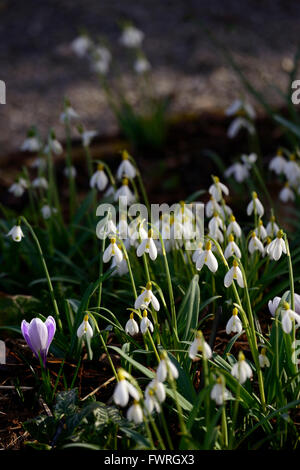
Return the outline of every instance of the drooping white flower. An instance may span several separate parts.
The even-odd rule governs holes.
[[[290,201],[294,201],[295,199],[295,195],[288,182],[286,182],[284,186],[279,193],[279,198],[282,202],[286,203]]]
[[[233,366],[231,370],[231,375],[234,377],[242,384],[246,382],[248,378],[251,378],[253,374],[251,368],[247,362],[246,362],[244,354],[243,354],[241,350],[239,353],[238,360]]]
[[[263,256],[265,252],[265,251],[264,247],[262,243],[256,235],[257,234],[253,231],[251,235],[250,240],[248,246],[249,253],[252,254],[256,251],[260,251]]]
[[[115,403],[121,407],[125,407],[128,403],[130,396],[139,402],[140,396],[139,392],[135,386],[130,383],[127,379],[131,376],[123,369],[118,369],[118,375],[119,381],[116,386],[114,391],[113,398]]]
[[[110,218],[106,216],[107,217],[105,217],[99,221],[96,227],[96,234],[99,239],[102,239],[107,237],[108,236],[112,236],[116,235],[117,231],[114,221]]]
[[[218,203],[213,196],[211,196],[209,201],[205,206],[205,212],[207,217],[210,218],[212,217],[215,212],[220,214],[221,212],[221,207]]]
[[[259,363],[261,368],[268,367],[266,368],[270,367],[270,362],[266,354],[266,349],[264,348],[262,348],[261,353],[259,355]]]
[[[70,122],[79,118],[79,115],[70,104],[69,102],[66,102],[64,109],[60,116],[60,122],[65,124]]]
[[[82,337],[86,337],[87,339],[91,339],[93,336],[93,330],[89,323],[89,319],[88,315],[85,315],[83,322],[80,325],[77,330],[77,337],[81,339]]]
[[[151,69],[151,66],[148,60],[144,57],[138,57],[134,63],[134,69],[137,74],[143,74],[147,72]]]
[[[128,273],[128,265],[126,259],[123,258],[123,259],[120,263],[116,261],[116,257],[113,257],[110,269],[115,269],[115,271],[111,274],[113,275],[117,274],[118,276],[122,276]]]
[[[223,222],[221,218],[218,214],[219,213],[215,212],[212,217],[208,224],[208,228],[211,233],[212,231],[212,233],[218,229],[223,229]]]
[[[36,157],[30,165],[31,168],[36,168],[41,170],[42,171],[46,169],[47,165],[46,159],[42,157],[38,157],[37,159]]]
[[[17,242],[21,242],[22,237],[24,237],[23,231],[22,230],[20,226],[21,225],[16,225],[8,232],[7,236],[11,236],[14,241]]]
[[[126,198],[127,205],[128,204],[130,204],[135,201],[135,196],[129,188],[128,185],[129,183],[127,178],[123,178],[122,182],[122,186],[115,192],[114,199],[116,201],[118,201],[120,197],[122,197]]]
[[[21,151],[36,152],[38,152],[41,148],[41,143],[40,141],[33,131],[30,130],[27,137],[22,144],[20,148]]]
[[[86,130],[81,133],[82,143],[84,147],[89,147],[91,143],[92,139],[98,135],[98,131],[94,130]]]
[[[36,177],[32,182],[32,187],[47,190],[48,188],[48,184],[47,180],[43,177]]]
[[[140,30],[137,28],[131,25],[129,25],[124,28],[120,38],[120,43],[124,46],[130,48],[136,48],[140,46],[144,38],[144,33]]]
[[[164,351],[161,356],[161,359],[158,367],[156,373],[156,377],[159,382],[164,382],[167,378],[171,380],[177,379],[179,375],[178,371],[176,367],[172,362],[169,357],[167,353]]]
[[[300,168],[296,160],[296,156],[295,154],[291,154],[290,156],[290,160],[285,163],[284,169],[284,173],[287,179],[291,185],[295,185],[299,182],[300,176]]]
[[[63,148],[61,144],[56,138],[54,132],[52,131],[49,136],[48,140],[48,144],[45,149],[45,153],[47,153],[50,151],[54,153],[55,155],[59,155],[62,154],[63,150]]]
[[[130,318],[127,322],[125,326],[125,332],[130,335],[133,336],[139,333],[139,328],[138,324],[134,319],[134,314],[132,313],[130,314]]]
[[[148,233],[148,237],[141,242],[137,249],[137,256],[139,257],[143,255],[144,253],[148,253],[151,260],[155,260],[157,257],[157,248],[153,239],[153,231],[151,228]]]
[[[255,119],[256,115],[256,113],[252,105],[246,101],[241,99],[235,99],[231,104],[226,110],[225,113],[228,116],[232,116],[242,114],[246,114],[249,118],[254,119]]]
[[[136,170],[132,163],[130,161],[128,152],[125,149],[122,153],[122,161],[117,170],[116,176],[120,181],[123,177],[127,178],[132,179],[136,176]]]
[[[225,401],[229,399],[230,398],[230,394],[228,390],[226,389],[225,385],[225,381],[223,377],[224,376],[220,376],[216,381],[215,385],[212,388],[210,395],[211,399],[215,401],[217,405],[221,405],[225,403]]]
[[[267,239],[267,232],[263,224],[263,221],[260,219],[258,223],[258,227],[255,230],[255,232],[257,236],[260,240],[265,240],[266,237]]]
[[[237,116],[231,123],[227,131],[227,136],[230,138],[235,138],[236,136],[242,128],[246,129],[250,135],[256,134],[255,133],[255,128],[253,124],[246,118],[245,117]]]
[[[278,309],[281,299],[281,297],[276,296],[273,300],[269,300],[268,305],[269,310],[272,316],[275,316],[276,310]]]
[[[298,314],[293,310],[291,310],[289,303],[285,302],[284,301],[283,308],[281,311],[281,315],[282,321],[281,319],[282,327],[283,331],[288,334],[292,331],[293,327],[293,323],[296,322],[300,327],[300,315]]]
[[[241,288],[244,288],[244,281],[241,269],[239,268],[237,260],[233,260],[233,265],[230,269],[226,274],[224,278],[224,286],[227,288],[231,285],[234,280],[236,280],[238,284]]]
[[[163,383],[159,381],[155,378],[150,382],[146,388],[145,393],[145,407],[147,411],[147,412],[151,414],[155,409],[157,411],[156,412],[160,413],[161,409],[160,404],[164,402],[166,397],[165,387],[164,387]]]
[[[95,60],[92,64],[92,71],[101,75],[105,75],[108,73],[109,69],[109,62],[106,62],[108,61],[101,59],[97,59],[99,60]]]
[[[204,242],[200,241],[197,248],[194,252],[192,256],[192,260],[195,264],[196,263],[199,256],[203,251],[203,243]]]
[[[248,155],[244,154],[241,157],[242,162],[243,162],[248,169],[251,169],[254,164],[257,160],[257,155],[256,153],[252,153]]]
[[[222,183],[220,181],[218,177],[214,177],[214,182],[209,188],[209,192],[218,203],[222,198],[222,193],[224,193],[226,195],[230,194],[229,193],[229,189]]]
[[[100,163],[99,163],[97,167],[97,171],[93,174],[90,180],[90,187],[92,188],[97,187],[98,191],[103,191],[106,187],[108,183],[108,178],[104,171],[104,165]]]
[[[123,256],[122,252],[118,246],[115,238],[112,238],[111,237],[109,246],[106,248],[103,254],[103,261],[104,263],[108,262],[111,258],[111,257],[115,257],[116,261],[117,264],[122,262],[121,261],[123,260]]]
[[[242,323],[238,316],[238,309],[236,308],[234,308],[232,312],[232,315],[226,325],[226,333],[229,334],[232,332],[235,333],[241,333],[242,331]]]
[[[135,301],[135,309],[144,309],[148,307],[151,302],[152,307],[153,305],[154,310],[159,311],[160,309],[160,305],[158,300],[152,291],[152,283],[148,282],[146,286],[146,289],[139,295]]]
[[[143,422],[143,412],[142,408],[137,400],[134,400],[134,402],[129,408],[127,412],[127,418],[129,421],[133,421],[135,424],[139,424]]]
[[[247,209],[247,215],[249,216],[254,212],[252,211],[256,212],[259,217],[262,217],[264,214],[264,208],[258,197],[256,192],[253,192],[252,195],[252,199],[250,203],[248,204]]]
[[[271,216],[270,220],[267,225],[266,229],[267,233],[267,235],[273,237],[279,231],[279,227],[275,221],[276,220],[274,216]]]
[[[65,167],[63,172],[65,177],[68,178],[72,178],[74,179],[76,177],[77,173],[77,171],[75,167],[73,166],[69,166],[71,167]]]
[[[240,259],[241,257],[241,252],[238,246],[235,242],[234,239],[234,237],[231,233],[228,238],[229,241],[227,247],[225,248],[224,255],[226,259],[228,259],[232,256],[234,256]]]
[[[143,317],[140,323],[140,329],[142,334],[144,335],[146,334],[148,330],[152,333],[154,329],[153,325],[151,321],[148,317],[148,315],[147,310],[144,310],[143,313]]]
[[[28,188],[28,184],[26,180],[23,178],[19,178],[18,182],[13,183],[9,188],[8,191],[12,193],[15,197],[21,197],[24,193],[27,188]]]
[[[189,356],[191,359],[195,359],[199,351],[200,352],[204,355],[206,359],[210,359],[212,356],[212,351],[209,345],[205,340],[202,331],[198,330],[197,332],[194,340],[190,346],[189,351]]]
[[[85,56],[93,44],[90,38],[85,35],[81,35],[73,40],[71,44],[71,48],[76,55],[81,58]]]
[[[128,227],[128,232],[130,239],[130,244],[133,245],[138,245],[140,244],[140,240],[145,240],[148,236],[148,234],[145,228],[145,222],[146,221],[142,220],[140,216],[136,217],[133,221],[131,221]]]
[[[230,217],[230,222],[227,228],[227,235],[229,235],[232,233],[238,238],[240,238],[242,233],[240,225],[237,223],[235,218],[232,214]]]
[[[57,213],[57,209],[50,206],[46,204],[41,207],[41,210],[43,218],[47,220],[48,219],[54,214]]]
[[[282,153],[281,149],[278,149],[277,154],[276,156],[272,158],[269,164],[269,169],[273,171],[278,175],[284,172],[285,166],[287,162],[285,158],[282,155]]]
[[[233,176],[235,180],[239,183],[241,183],[246,180],[249,176],[249,171],[246,165],[243,164],[239,162],[234,163],[234,164],[227,168],[223,175],[227,178],[231,176]]]
[[[218,267],[218,262],[215,256],[211,251],[212,245],[210,241],[207,241],[205,248],[199,255],[196,262],[196,268],[197,270],[201,270],[203,268],[204,264],[208,267],[210,271],[214,273],[217,271]]]
[[[266,250],[271,259],[278,261],[283,253],[286,254],[286,247],[285,242],[283,239],[283,232],[284,231],[280,230],[277,233],[276,238],[267,246]]]

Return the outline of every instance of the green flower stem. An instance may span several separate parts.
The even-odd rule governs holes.
[[[156,347],[151,334],[148,328],[147,330],[148,336],[149,338],[154,352],[157,360],[159,365],[160,362],[160,358]]]
[[[35,242],[41,259],[42,265],[44,269],[48,284],[48,286],[55,313],[55,314],[59,328],[62,330],[62,324],[58,307],[55,297],[53,288],[52,284],[46,263],[40,244],[38,239],[34,231],[29,223],[24,216],[21,216],[21,219],[25,224],[28,228]]]
[[[127,250],[123,242],[119,237],[118,240],[118,241],[121,245],[124,256],[127,263],[129,274],[131,282],[132,288],[134,294],[134,298],[137,299],[137,293],[134,279],[130,262]]]
[[[164,414],[163,408],[161,408],[161,411],[160,416],[163,427],[166,437],[169,449],[172,450],[174,450],[174,448],[170,435],[166,421]]]
[[[226,406],[224,403],[222,410],[222,430],[223,444],[226,449],[228,446],[228,432],[227,425],[226,410]]]
[[[99,279],[100,281],[98,291],[98,297],[97,306],[99,309],[101,305],[102,293],[102,289],[103,281],[102,283],[103,267],[103,256],[105,245],[105,241],[106,241],[105,237],[102,239],[101,248],[99,259]]]
[[[187,430],[183,416],[182,408],[178,399],[177,389],[176,388],[175,381],[174,379],[169,377],[169,382],[171,386],[172,392],[173,390],[175,402],[178,414],[181,431],[181,434],[187,436],[188,433]]]
[[[150,413],[148,415],[149,421],[151,425],[159,443],[160,447],[162,450],[166,450],[166,447],[163,440],[161,435],[155,422],[153,418]]]
[[[70,206],[70,218],[71,220],[75,210],[76,190],[75,185],[75,181],[71,170],[72,166],[71,151],[71,134],[70,125],[67,119],[65,127],[67,140],[66,138],[66,141],[67,145],[66,160],[68,171],[69,191],[70,203],[69,208]]]
[[[119,381],[118,375],[115,368],[109,352],[107,347],[100,330],[97,322],[93,315],[90,314],[90,312],[89,312],[89,316],[91,316],[94,322],[95,326],[101,342],[106,354],[112,370],[117,382]]]

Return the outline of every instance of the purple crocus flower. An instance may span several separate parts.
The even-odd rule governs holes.
[[[52,316],[48,316],[45,322],[38,318],[32,319],[30,323],[23,320],[21,324],[21,330],[24,337],[28,345],[33,352],[37,359],[39,359],[39,353],[40,353],[44,366],[46,365],[46,358],[49,348],[54,336],[56,328],[56,322]]]

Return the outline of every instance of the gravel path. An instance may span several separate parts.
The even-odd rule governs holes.
[[[58,120],[64,95],[68,97],[87,125],[106,133],[116,131],[116,123],[96,78],[85,62],[79,59],[70,51],[69,44],[77,35],[80,28],[86,28],[94,38],[101,36],[108,39],[113,56],[121,72],[115,81],[124,83],[131,96],[135,98],[135,82],[127,65],[128,58],[118,43],[120,33],[119,20],[130,19],[145,32],[144,49],[153,67],[152,85],[161,93],[172,93],[174,97],[172,108],[173,113],[193,112],[224,107],[234,99],[243,88],[220,54],[212,45],[201,27],[201,23],[213,31],[217,38],[229,47],[249,78],[259,87],[274,104],[280,104],[280,98],[265,81],[270,81],[282,87],[286,86],[287,78],[284,68],[295,51],[299,36],[300,2],[277,0],[212,0],[208,1],[196,0],[84,0],[27,0],[22,2],[15,0],[1,0],[0,5],[0,78],[7,83],[7,104],[0,106],[1,129],[0,140],[0,155],[12,151],[20,146],[30,124],[37,124],[44,134],[50,126],[56,128],[58,136],[63,136]]]

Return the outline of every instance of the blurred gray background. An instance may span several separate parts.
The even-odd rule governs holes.
[[[119,21],[129,20],[145,32],[144,49],[153,67],[152,85],[160,93],[174,95],[171,110],[173,114],[190,113],[200,113],[204,110],[217,110],[223,108],[239,95],[243,87],[224,59],[221,52],[212,45],[201,25],[205,25],[224,44],[228,47],[248,77],[266,96],[274,105],[280,105],[282,99],[269,83],[283,88],[287,86],[287,72],[299,39],[300,2],[285,0],[212,0],[208,1],[196,0],[83,0],[0,0],[0,78],[7,83],[7,104],[0,106],[1,131],[0,136],[0,156],[19,148],[24,139],[28,127],[35,123],[45,136],[50,126],[54,127],[59,137],[63,135],[63,129],[58,119],[62,108],[63,97],[67,96],[88,127],[97,129],[104,134],[117,132],[117,127],[115,119],[109,108],[96,76],[90,69],[87,63],[74,55],[69,46],[81,28],[85,28],[95,40],[98,36],[106,38],[119,71],[113,83],[121,82],[133,100],[135,93],[135,83],[128,62],[128,56],[119,43],[120,30]]]

